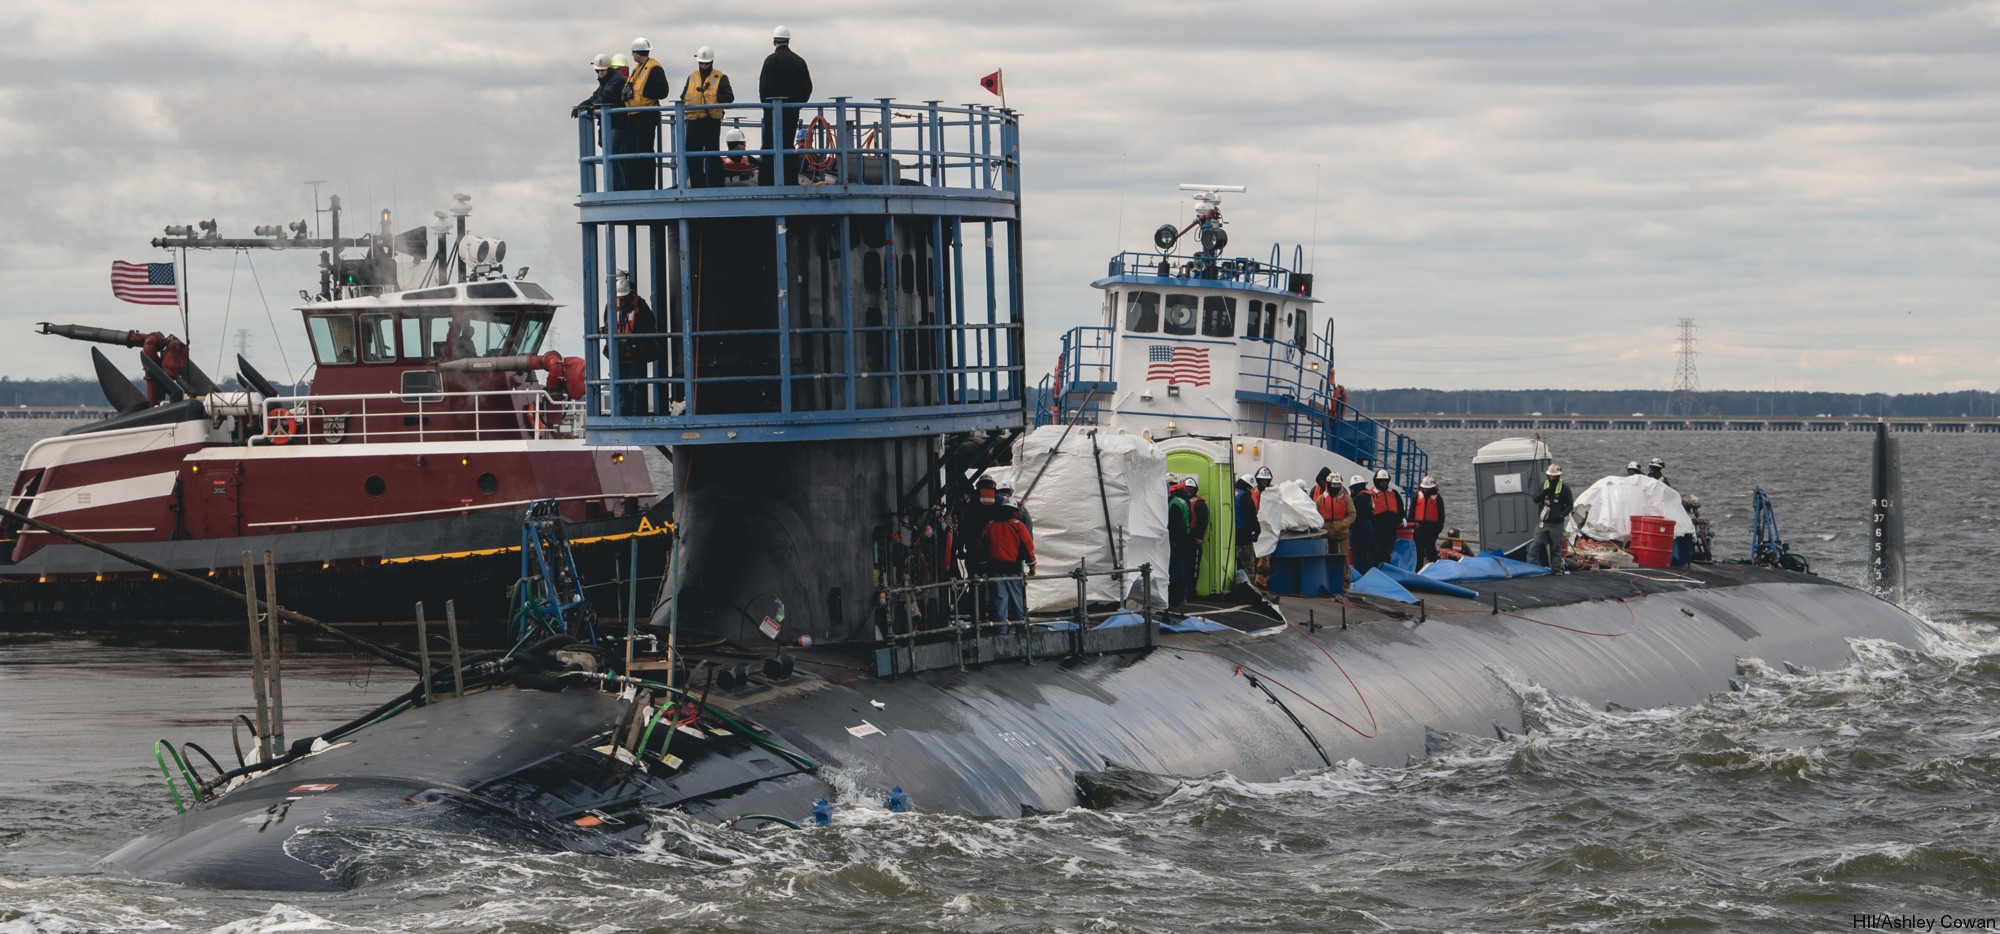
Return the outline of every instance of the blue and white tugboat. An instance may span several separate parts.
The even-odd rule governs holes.
[[[1075,806],[1105,769],[1270,780],[1349,759],[1396,766],[1425,753],[1427,734],[1525,728],[1519,694],[1529,684],[1589,702],[1639,708],[1692,701],[1729,687],[1744,656],[1817,668],[1844,665],[1853,637],[1917,645],[1931,634],[1924,623],[1875,596],[1804,575],[1743,565],[1685,574],[1609,574],[1482,582],[1473,598],[1437,597],[1419,614],[1348,607],[1345,626],[1314,630],[1303,621],[1178,632],[1163,623],[1156,567],[1040,570],[1082,593],[1103,573],[1137,582],[1113,605],[1078,600],[1064,619],[988,620],[954,548],[978,472],[1002,461],[1029,419],[1022,344],[1020,148],[1015,114],[1002,108],[838,99],[802,104],[811,184],[784,172],[773,186],[688,187],[684,107],[662,105],[659,137],[603,154],[588,116],[578,126],[589,385],[586,433],[593,443],[673,446],[678,544],[652,629],[665,651],[639,652],[555,614],[513,649],[427,670],[408,696],[345,727],[215,769],[169,775],[194,796],[183,813],[106,859],[107,872],[201,886],[269,889],[332,888],[370,877],[385,834],[415,828],[594,851],[638,838],[661,808],[749,828],[840,819],[848,808],[903,808],[1000,818]],[[1102,368],[1086,370],[1082,335],[1070,345],[1060,406],[1082,398],[1216,468],[1262,457],[1294,474],[1317,464],[1387,465],[1407,483],[1422,461],[1382,432],[1362,447],[1363,420],[1322,414],[1332,357],[1308,282],[1272,264],[1232,264],[1210,243],[1187,272],[1124,256],[1110,270]],[[665,323],[665,359],[637,371],[598,351],[649,334],[605,333],[597,314],[625,271]],[[1140,379],[1165,338],[1208,341],[1209,387],[1184,370],[1168,380]],[[732,129],[784,124],[776,104],[723,106]],[[658,187],[609,191],[610,167],[635,160]]]

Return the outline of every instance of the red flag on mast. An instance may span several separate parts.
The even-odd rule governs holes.
[[[1002,80],[1002,70],[996,70],[995,72],[981,78],[979,82],[984,89],[1004,99],[1004,90]]]

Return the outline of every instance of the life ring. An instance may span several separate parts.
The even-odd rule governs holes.
[[[278,407],[268,411],[266,416],[267,424],[267,435],[272,445],[285,445],[298,431],[298,420],[288,409]]]

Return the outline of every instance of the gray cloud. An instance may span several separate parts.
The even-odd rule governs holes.
[[[1005,65],[1010,104],[1023,111],[1031,365],[1045,368],[1062,329],[1095,321],[1105,257],[1188,213],[1178,181],[1248,184],[1228,205],[1234,242],[1250,255],[1302,243],[1340,325],[1342,378],[1351,385],[1650,387],[1672,379],[1671,324],[1688,315],[1704,325],[1702,380],[1711,387],[1926,391],[1992,384],[1993,195],[2000,186],[2000,4],[1831,2],[1616,4],[1594,2],[1142,3],[959,5],[880,0],[820,11],[738,4],[725,19],[665,18],[656,5],[612,4],[583,17],[542,3],[148,3],[26,0],[0,12],[0,207],[17,234],[0,258],[0,362],[18,377],[81,372],[84,355],[24,336],[35,319],[156,327],[164,312],[113,302],[103,277],[111,259],[141,260],[161,225],[215,216],[229,233],[310,214],[308,179],[326,179],[359,219],[392,206],[402,227],[421,223],[456,190],[475,195],[474,221],[561,295],[576,296],[575,131],[565,112],[589,91],[588,57],[647,34],[676,78],[694,47],[708,44],[747,94],[776,21],[792,26],[822,95],[989,101],[974,80]],[[224,308],[266,348],[265,300],[294,339],[282,299],[313,278],[308,257],[206,255],[195,261],[196,341],[213,352]]]

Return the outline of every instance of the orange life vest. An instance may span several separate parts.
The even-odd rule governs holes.
[[[1401,507],[1400,495],[1392,489],[1377,489],[1370,491],[1373,501],[1373,511],[1376,516],[1399,512]]]
[[[1411,505],[1411,522],[1443,522],[1443,513],[1441,497],[1435,494],[1426,494],[1420,491],[1413,499]]]

